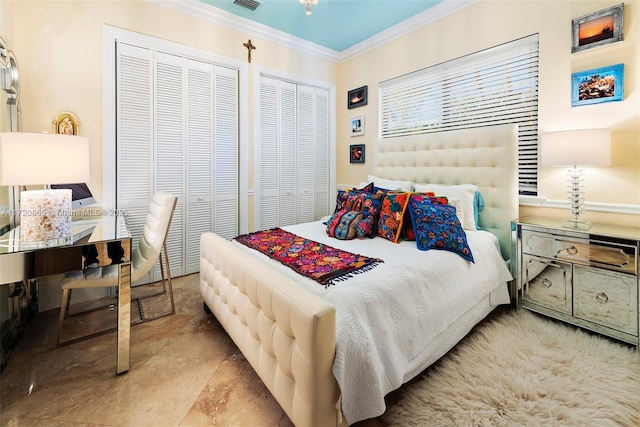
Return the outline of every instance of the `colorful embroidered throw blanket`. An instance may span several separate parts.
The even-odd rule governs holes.
[[[384,261],[381,260],[347,252],[296,235],[279,228],[269,229],[248,234],[237,236],[235,240],[270,257],[291,268],[297,272],[322,284],[326,287],[338,281],[345,280],[353,275],[369,270]]]

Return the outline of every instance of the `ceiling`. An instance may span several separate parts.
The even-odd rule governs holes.
[[[467,6],[477,0],[319,0],[318,4],[313,6],[312,15],[306,15],[304,5],[297,0],[256,0],[260,5],[253,11],[230,0],[183,0],[177,1],[151,0],[200,18],[244,32],[255,38],[260,37],[308,53],[338,62],[342,62]]]

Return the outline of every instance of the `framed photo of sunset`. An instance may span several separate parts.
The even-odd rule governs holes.
[[[623,27],[624,3],[573,19],[572,22],[572,53],[580,52],[589,49],[621,41],[623,40]]]

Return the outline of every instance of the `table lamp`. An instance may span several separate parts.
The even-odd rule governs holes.
[[[584,187],[584,172],[577,166],[605,166],[611,164],[611,132],[607,129],[587,129],[583,130],[573,130],[549,133],[541,135],[540,149],[541,155],[540,162],[541,166],[569,166],[567,178],[569,209],[574,219],[563,221],[562,226],[567,228],[588,230],[591,226],[590,222],[581,221],[580,217],[584,212],[585,191]]]
[[[20,220],[20,237],[21,245],[32,247],[48,246],[71,241],[71,223],[72,209],[71,190],[66,189],[56,190],[46,187],[52,184],[63,184],[89,181],[89,144],[87,138],[76,136],[59,134],[10,132],[0,134],[0,185],[17,186],[46,185],[44,190],[21,191],[19,216]]]

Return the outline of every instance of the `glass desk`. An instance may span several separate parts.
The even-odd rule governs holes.
[[[94,246],[98,253],[98,265],[103,266],[111,264],[111,260],[107,255],[107,245],[111,242],[120,242],[124,252],[125,262],[118,264],[118,304],[116,373],[120,374],[128,371],[130,363],[131,263],[131,239],[124,216],[105,216],[103,217],[79,220],[72,223],[72,238],[66,242],[37,247],[31,243],[25,244],[19,240],[19,226],[0,237],[0,285],[4,285],[50,275],[83,269],[83,247]]]

